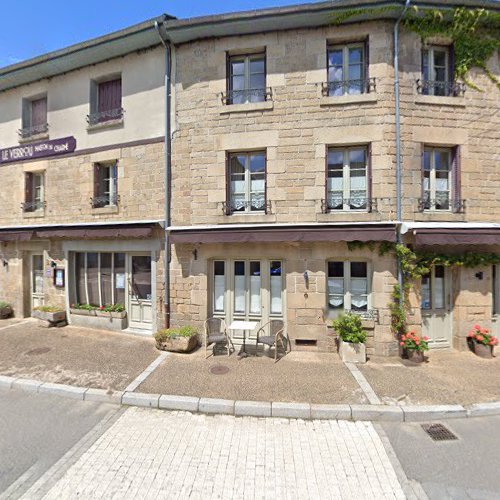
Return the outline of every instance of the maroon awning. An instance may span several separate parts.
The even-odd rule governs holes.
[[[364,242],[371,241],[396,241],[395,227],[391,226],[354,226],[331,226],[286,228],[282,227],[251,228],[197,229],[170,230],[171,241],[178,244],[183,243],[250,243],[273,242],[315,242],[360,241]]]
[[[14,232],[10,231],[12,232],[0,232],[0,241],[27,241],[32,239],[33,235],[33,231],[20,231]]]
[[[35,235],[39,238],[66,238],[71,239],[94,238],[147,238],[151,236],[153,231],[151,227],[130,228],[117,227],[113,228],[75,228],[47,230],[37,230]]]
[[[414,229],[415,245],[500,245],[500,229],[473,228],[469,229],[465,228],[443,229],[439,228],[430,228],[426,229]]]

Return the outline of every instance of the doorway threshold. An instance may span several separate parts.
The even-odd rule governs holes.
[[[124,333],[126,333],[139,336],[148,337],[152,337],[153,335],[152,331],[143,329],[128,327],[128,328],[121,331]]]

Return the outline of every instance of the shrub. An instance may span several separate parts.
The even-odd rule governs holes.
[[[71,304],[71,308],[74,309],[84,310],[91,311],[116,312],[121,312],[125,311],[125,306],[121,304],[108,305],[100,306],[89,304],[81,304],[75,303],[77,304]]]
[[[408,350],[413,350],[423,352],[429,350],[428,342],[429,338],[427,337],[420,337],[413,332],[409,332],[401,336],[400,345]]]
[[[34,310],[44,312],[54,313],[57,312],[64,312],[64,308],[59,306],[50,306],[46,305],[48,306],[38,306],[32,309]]]
[[[0,308],[12,307],[10,305],[10,304],[4,301],[0,301]]]
[[[467,336],[470,339],[474,340],[479,343],[486,345],[494,346],[498,344],[498,339],[491,334],[489,330],[485,328],[481,328],[478,324],[475,324]]]
[[[187,325],[179,328],[172,328],[159,330],[159,331],[155,333],[154,337],[157,342],[162,342],[168,339],[178,337],[191,337],[197,334],[197,330],[191,326]]]
[[[363,330],[361,317],[352,313],[348,313],[346,314],[341,314],[337,319],[333,320],[332,325],[339,336],[344,342],[348,342],[356,344],[366,342],[366,332]]]

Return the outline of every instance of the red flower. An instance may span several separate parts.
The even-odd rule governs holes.
[[[474,330],[479,330],[482,328],[477,324],[476,323],[473,327]]]
[[[477,341],[482,342],[484,337],[481,335],[477,335],[476,338]]]
[[[404,346],[406,344],[404,342],[400,342],[400,346]]]
[[[429,341],[430,339],[430,338],[426,336],[422,339],[425,341]]]
[[[103,310],[104,308],[104,306],[100,306],[99,309],[99,310]]]

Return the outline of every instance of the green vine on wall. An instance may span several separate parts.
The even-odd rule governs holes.
[[[402,22],[405,27],[419,35],[424,41],[429,38],[439,36],[445,37],[453,43],[454,51],[454,75],[456,80],[461,80],[468,86],[476,90],[481,90],[469,80],[468,73],[474,67],[481,69],[500,91],[500,81],[487,67],[488,60],[492,57],[495,51],[500,49],[500,13],[494,12],[481,8],[472,9],[458,6],[454,11],[424,8],[413,6],[404,16]],[[401,11],[400,7],[389,6],[377,8],[354,9],[337,14],[333,20],[334,24],[340,24],[355,16],[368,15],[382,15]]]

